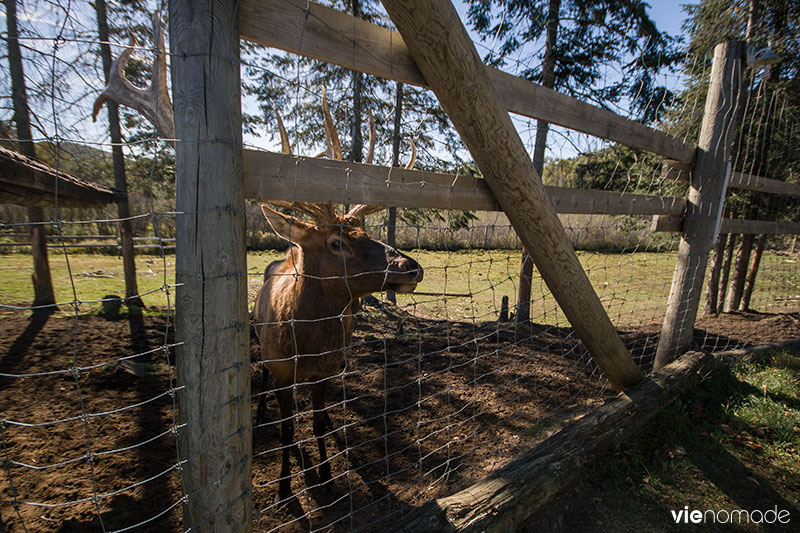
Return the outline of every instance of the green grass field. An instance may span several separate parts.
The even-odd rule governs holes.
[[[516,301],[520,254],[519,250],[477,250],[453,252],[413,250],[409,252],[425,269],[425,278],[414,295],[399,295],[398,303],[421,315],[454,320],[495,321],[500,311],[502,297],[507,295],[512,306]],[[613,321],[619,326],[660,321],[668,295],[675,261],[675,253],[611,253],[577,252],[581,262]],[[50,260],[57,301],[66,304],[78,300],[80,312],[95,312],[99,307],[98,300],[107,295],[125,296],[121,258],[105,255],[51,253]],[[793,257],[765,253],[754,299],[754,308],[765,311],[779,310],[787,304],[797,305],[796,297],[800,290],[800,269]],[[165,257],[141,255],[137,257],[137,275],[140,292],[147,307],[158,309],[168,306],[167,289],[174,299],[174,254]],[[0,254],[0,304],[25,307],[32,297],[31,258],[24,254]],[[542,280],[535,271],[532,292],[532,319],[541,324],[567,325],[564,318]],[[248,293],[251,306],[262,280],[263,270],[268,263],[284,256],[282,252],[248,252]]]

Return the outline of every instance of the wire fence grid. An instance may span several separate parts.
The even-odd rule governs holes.
[[[184,473],[200,456],[187,456],[181,438],[199,420],[179,417],[180,396],[191,387],[215,388],[216,380],[251,379],[252,396],[237,407],[255,420],[257,403],[266,396],[266,415],[253,426],[252,488],[242,496],[254,510],[254,528],[261,531],[373,531],[390,527],[418,506],[481,480],[615,394],[534,268],[531,278],[530,320],[517,321],[522,245],[503,212],[400,208],[396,224],[395,245],[425,270],[415,293],[397,295],[393,304],[384,291],[346,308],[310,318],[233,324],[175,341],[176,292],[187,282],[213,289],[220,277],[176,282],[175,234],[182,218],[228,217],[229,211],[179,212],[174,208],[173,147],[151,135],[132,115],[125,128],[133,225],[139,249],[135,259],[139,294],[126,296],[122,263],[117,254],[117,225],[123,220],[113,207],[47,209],[45,222],[29,223],[24,207],[0,206],[0,437],[3,461],[1,522],[7,531],[103,530],[189,530],[203,525],[187,514]],[[91,105],[103,76],[93,52],[98,46],[92,15],[81,7],[61,7],[55,22],[37,23],[37,3],[25,13],[21,42],[37,132],[33,140],[42,158],[58,169],[91,181],[110,180],[110,143],[104,128],[90,126]],[[570,206],[560,205],[562,223],[601,301],[639,368],[651,370],[680,243],[679,233],[650,231],[651,216],[570,213]],[[800,306],[800,259],[791,234],[756,237],[760,261],[747,304],[734,306],[734,312],[702,316],[694,327],[694,345],[709,352],[797,337]],[[684,197],[689,183],[662,170],[660,157],[555,126],[550,129],[543,178],[545,185]],[[797,122],[783,96],[752,79],[736,144],[732,171],[798,183],[797,169],[789,156],[798,137]],[[281,438],[282,413],[274,394],[282,389],[269,375],[255,330],[266,325],[280,327],[294,345],[321,347],[287,356],[297,370],[303,360],[319,361],[338,353],[306,333],[353,320],[354,328],[342,365],[324,375],[289,383],[295,428],[288,481],[296,500],[277,502],[285,444]],[[224,336],[233,328],[247,336],[252,369],[222,367],[207,384],[179,381],[175,348]],[[271,233],[256,201],[246,204],[247,308],[252,311],[269,263],[286,258],[288,243]],[[471,175],[465,148],[449,151],[451,133],[441,133],[431,110],[403,122],[404,152],[407,137],[422,138],[418,168]],[[23,233],[34,224],[46,227],[57,304],[45,310],[31,306],[30,257]],[[730,188],[724,217],[797,222],[796,199]],[[251,82],[266,74],[291,85],[295,103],[320,101],[321,86],[305,82],[310,68],[296,61],[284,71],[259,63],[257,50],[242,58]],[[697,132],[681,130],[681,123],[697,124],[704,102],[688,99],[668,113],[658,129],[690,138]],[[329,95],[337,122],[352,114],[352,85],[345,81]],[[315,408],[309,390],[322,381],[327,384],[326,411],[331,423],[315,434]],[[350,292],[362,276],[387,272],[350,272],[339,278],[307,273],[304,279],[343,284]],[[365,232],[386,241],[389,224],[385,212],[366,218]],[[516,118],[519,133],[532,153],[536,130],[533,119]],[[326,440],[332,482],[320,477],[319,436]],[[691,64],[673,83],[676,89],[690,76],[707,77],[708,65]],[[367,88],[370,100],[388,102],[394,88],[387,83]],[[721,307],[736,276],[736,247],[730,247],[730,280],[719,289]],[[219,453],[240,434],[221,435],[204,453]],[[294,145],[298,154],[318,154],[322,138]],[[3,78],[3,122],[11,119],[10,84]],[[391,125],[394,109],[390,103],[379,109],[378,123]],[[391,156],[385,131],[377,157],[384,164]],[[301,131],[301,115],[289,115],[290,134]],[[147,26],[145,15],[126,14],[125,22]],[[0,143],[14,147],[18,140],[8,127]],[[275,136],[267,113],[259,135]],[[91,247],[113,248],[113,253],[79,253]],[[198,239],[230,239],[230,235],[197,234]],[[346,239],[349,229],[333,224],[334,233]],[[421,194],[448,194],[426,184]],[[331,202],[346,197],[346,191],[330,191]],[[232,398],[217,407],[222,410],[242,399]],[[208,486],[227,483],[223,473]]]

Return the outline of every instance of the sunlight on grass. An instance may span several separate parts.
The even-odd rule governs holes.
[[[512,314],[516,301],[521,254],[520,250],[466,250],[457,252],[413,250],[407,252],[425,268],[425,278],[413,295],[398,295],[398,303],[412,313],[457,321],[484,322],[498,320],[503,297],[508,297]],[[669,292],[675,258],[675,253],[616,253],[578,252],[578,256],[613,322],[620,327],[657,323],[661,320]],[[104,255],[51,253],[50,260],[57,301],[65,305],[78,299],[81,312],[92,312],[100,305],[96,302],[107,295],[125,296],[121,257]],[[800,282],[800,273],[788,257],[766,253],[753,302],[755,309],[782,311],[798,305],[792,299]],[[139,255],[136,260],[139,290],[147,307],[165,308],[174,305],[175,255],[153,256]],[[31,257],[23,254],[0,255],[0,304],[24,307],[32,296]],[[531,319],[537,323],[568,326],[566,319],[539,275],[533,271]],[[264,269],[270,262],[285,257],[284,251],[248,252],[248,302],[251,307],[262,282]]]

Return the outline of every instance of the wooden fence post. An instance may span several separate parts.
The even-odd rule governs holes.
[[[457,14],[449,0],[383,0],[384,5],[403,38],[420,70],[431,87],[480,168],[498,203],[506,213],[558,303],[593,357],[613,386],[620,390],[638,382],[642,375],[618,335],[586,275],[555,212],[553,207],[503,103],[499,98],[484,66]]]
[[[714,239],[715,223],[723,189],[724,176],[730,151],[729,139],[736,126],[733,122],[740,101],[745,46],[743,42],[720,43],[715,47],[711,77],[695,163],[691,173],[687,212],[670,294],[653,370],[658,370],[687,350],[691,342],[710,250]]]
[[[250,361],[246,282],[245,215],[242,163],[239,40],[236,0],[169,0],[171,64],[176,142],[176,199],[178,215],[176,226],[176,325],[179,425],[179,450],[182,472],[184,529],[207,531],[250,531],[252,515],[251,486],[252,430],[250,406]]]

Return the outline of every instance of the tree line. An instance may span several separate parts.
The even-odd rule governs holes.
[[[642,0],[545,0],[539,1],[465,0],[465,22],[476,36],[486,64],[511,70],[536,83],[613,110],[624,109],[631,118],[692,140],[699,130],[700,113],[687,112],[695,102],[702,102],[707,85],[707,69],[715,43],[742,38],[758,47],[770,46],[784,60],[748,80],[750,112],[742,117],[736,160],[741,168],[773,179],[798,179],[797,128],[785,128],[786,119],[798,116],[800,93],[797,80],[800,7],[797,3],[774,0],[706,0],[686,7],[685,37],[672,36],[659,29]],[[114,207],[124,248],[132,246],[131,235],[144,231],[169,236],[173,231],[168,216],[131,221],[131,215],[167,209],[174,196],[172,146],[153,137],[152,127],[134,112],[110,104],[105,120],[112,149],[53,141],[46,115],[56,102],[66,110],[78,89],[74,78],[104,80],[119,49],[110,45],[134,37],[140,43],[153,43],[150,20],[157,7],[154,2],[131,0],[108,4],[102,0],[67,11],[49,0],[4,0],[6,23],[4,61],[8,62],[10,76],[0,78],[5,103],[0,120],[2,141],[84,179],[106,183],[129,193],[131,202]],[[242,43],[243,96],[254,104],[245,109],[243,129],[252,136],[276,136],[276,110],[284,116],[292,143],[307,154],[324,143],[320,109],[322,86],[332,95],[334,118],[343,131],[343,152],[349,161],[363,161],[368,116],[374,117],[378,139],[375,160],[384,165],[400,165],[413,140],[419,150],[418,169],[477,174],[475,166],[434,96],[429,91],[247,43]],[[682,196],[681,185],[659,179],[661,161],[651,154],[614,144],[562,159],[547,151],[550,124],[538,121],[531,158],[546,184]],[[51,68],[49,54],[39,52],[25,37],[39,34],[35,18],[16,17],[18,9],[34,10],[56,6],[63,28],[73,28],[76,40],[89,42],[86,52]],[[796,216],[800,203],[737,190],[726,199],[726,216],[744,218]],[[468,211],[448,213],[437,210],[392,209],[381,216],[391,244],[397,226],[444,224],[452,230],[468,227],[477,215]],[[321,2],[379,25],[392,26],[376,0],[338,0]],[[742,236],[735,261],[737,268],[750,263],[750,248],[759,252],[769,243],[765,237]],[[135,57],[126,64],[126,75],[141,87],[150,82],[149,60]],[[736,237],[725,236],[715,248],[716,258],[731,256]],[[136,296],[133,260],[126,260],[127,296]],[[685,77],[685,85],[677,90],[661,82],[667,72]],[[520,279],[530,279],[532,263],[524,255]],[[20,211],[3,207],[4,220],[21,218]],[[29,208],[25,216],[32,222],[48,217]],[[530,301],[523,286],[518,301]],[[78,126],[72,133],[80,139]]]

